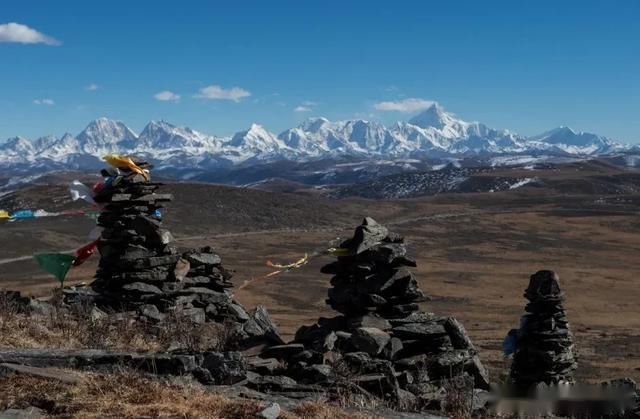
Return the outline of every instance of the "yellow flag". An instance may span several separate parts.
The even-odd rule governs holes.
[[[147,180],[149,180],[149,173],[144,170],[134,163],[130,157],[121,155],[108,155],[104,157],[105,161],[112,166],[118,168],[127,168],[134,172],[139,174],[143,176]]]
[[[10,214],[5,210],[0,210],[0,219],[9,218],[10,218]]]

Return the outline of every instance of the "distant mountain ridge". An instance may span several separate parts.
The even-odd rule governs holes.
[[[277,136],[257,123],[231,137],[221,137],[205,134],[186,127],[176,126],[164,121],[151,121],[138,135],[122,122],[103,118],[93,121],[78,135],[65,134],[61,137],[47,136],[31,141],[23,137],[14,137],[0,145],[0,168],[14,168],[36,170],[79,169],[93,169],[102,165],[101,158],[108,153],[129,153],[152,159],[158,168],[186,170],[218,170],[246,163],[288,160],[297,162],[338,157],[389,159],[410,158],[438,158],[529,154],[536,155],[545,154],[565,156],[593,156],[627,150],[632,148],[600,135],[573,131],[566,127],[560,127],[537,136],[527,138],[506,130],[496,130],[478,122],[467,122],[446,111],[437,103],[405,122],[398,122],[388,127],[376,122],[363,120],[331,121],[324,118],[311,118]]]

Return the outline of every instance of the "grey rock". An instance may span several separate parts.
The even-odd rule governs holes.
[[[397,390],[398,400],[398,405],[403,409],[411,409],[415,407],[417,401],[417,397],[412,393],[406,390],[400,388]]]
[[[191,266],[196,267],[204,265],[207,266],[219,265],[221,263],[221,259],[218,255],[211,253],[188,253],[183,256],[191,265]]]
[[[425,368],[427,365],[427,355],[423,354],[417,355],[397,360],[394,364],[396,369],[403,370],[419,370]]]
[[[228,352],[222,353],[212,352],[204,353],[204,358],[202,363],[202,367],[210,372],[215,384],[234,384],[247,379],[247,364],[241,353],[237,352]]]
[[[386,331],[387,330],[391,329],[391,325],[389,321],[377,315],[373,314],[367,314],[365,315],[353,316],[349,317],[348,322],[349,327],[353,329],[361,327],[371,327]]]
[[[276,419],[280,416],[281,412],[281,410],[280,405],[276,402],[270,402],[264,409],[259,412],[258,411],[257,418],[272,419]]]
[[[362,327],[355,330],[351,337],[351,344],[358,349],[372,355],[376,355],[380,353],[391,339],[390,335],[382,330],[370,327]]]
[[[196,366],[196,358],[192,355],[186,355],[159,353],[118,352],[98,350],[68,350],[47,348],[49,349],[0,349],[0,359],[10,364],[20,364],[28,366],[46,368],[66,368],[89,369],[122,366],[128,366],[134,369],[153,372],[159,374],[180,375],[193,370]]]
[[[446,335],[447,333],[443,325],[436,323],[409,323],[394,327],[391,331],[393,335],[402,339],[418,339],[423,340]]]
[[[389,344],[384,348],[384,358],[391,360],[395,360],[400,352],[404,347],[402,342],[399,338],[393,337],[389,340]]]
[[[256,357],[252,357],[247,359],[247,364],[249,370],[257,373],[263,375],[275,375],[277,371],[282,370],[282,364],[278,359],[274,358],[267,358],[265,359]]]
[[[473,377],[475,382],[475,387],[481,389],[488,390],[490,387],[490,379],[488,371],[481,362],[480,358],[477,354],[473,356],[469,370]]]
[[[361,226],[356,229],[351,245],[354,249],[356,254],[362,253],[381,241],[389,234],[388,230],[383,226],[379,224],[372,218],[366,217],[363,221]]]
[[[276,391],[285,392],[299,389],[298,384],[293,378],[285,376],[265,376],[253,375],[248,377],[247,387],[261,391]]]
[[[43,410],[32,406],[21,409],[7,409],[3,411],[0,411],[0,419],[38,419],[46,417],[47,413]]]
[[[243,328],[251,337],[263,338],[276,345],[285,344],[278,332],[277,327],[273,322],[267,310],[264,306],[258,306],[249,314],[250,318],[249,319]]]
[[[305,350],[304,345],[297,343],[290,344],[280,345],[271,346],[267,348],[262,352],[261,357],[268,358],[285,359],[289,359]]]
[[[108,314],[98,308],[94,306],[91,309],[90,316],[90,320],[95,323],[104,320],[108,318]]]
[[[430,323],[439,319],[435,314],[431,313],[421,312],[410,313],[407,317],[390,319],[389,322],[394,326],[410,323]]]
[[[450,338],[453,346],[456,349],[467,349],[476,350],[472,342],[463,326],[453,317],[448,317],[444,323],[444,327]]]
[[[206,320],[206,316],[203,308],[197,308],[187,308],[176,312],[176,314],[182,317],[187,319],[193,323],[198,324],[203,324]]]
[[[70,384],[75,384],[80,382],[80,378],[75,374],[58,368],[46,367],[36,367],[25,365],[6,363],[0,363],[0,377],[14,374],[21,375],[25,375],[39,377]]]
[[[154,322],[160,322],[164,320],[166,316],[160,312],[156,306],[151,304],[144,304],[139,309],[140,314],[146,318]]]
[[[305,368],[304,373],[305,377],[310,377],[311,381],[316,383],[325,381],[329,381],[333,375],[333,371],[330,365],[322,364],[315,364],[309,366]]]
[[[238,321],[243,322],[244,322],[248,321],[250,317],[249,316],[242,306],[238,304],[232,303],[227,306],[227,309],[230,315]]]
[[[157,287],[153,285],[141,282],[135,282],[133,283],[122,285],[122,289],[128,292],[132,292],[142,294],[162,294],[162,291]]]

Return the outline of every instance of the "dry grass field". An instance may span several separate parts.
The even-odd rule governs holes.
[[[422,290],[432,298],[421,305],[424,310],[456,316],[467,328],[496,380],[506,369],[500,345],[509,328],[517,326],[525,304],[522,294],[532,273],[540,269],[553,269],[559,274],[567,297],[566,306],[580,354],[579,378],[597,380],[626,376],[640,380],[640,288],[637,281],[640,270],[640,193],[607,195],[584,187],[592,176],[608,178],[602,173],[551,173],[549,187],[527,188],[499,193],[453,194],[394,201],[330,200],[306,194],[286,194],[199,184],[173,184],[166,186],[177,198],[165,212],[165,224],[183,246],[214,245],[226,266],[235,270],[235,286],[271,272],[265,261],[292,262],[306,253],[325,248],[337,237],[346,238],[366,214],[407,237],[408,247],[418,261],[417,275]],[[0,225],[0,288],[21,290],[36,295],[46,295],[56,283],[38,270],[28,255],[43,250],[68,250],[83,244],[92,222],[79,216],[24,221]],[[321,255],[302,268],[267,279],[256,279],[235,293],[244,306],[266,305],[286,337],[291,337],[299,325],[311,323],[320,316],[334,315],[324,302],[330,277],[319,273],[319,268],[331,258]],[[64,187],[36,187],[11,198],[23,204],[50,209],[52,204],[70,208],[64,197]],[[90,281],[96,259],[71,272],[70,281]],[[572,193],[575,183],[583,186]]]

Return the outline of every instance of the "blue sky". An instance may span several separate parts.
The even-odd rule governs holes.
[[[402,102],[412,98],[438,102],[461,117],[530,136],[562,124],[629,142],[640,142],[640,1],[505,1],[247,1],[225,2],[199,1],[20,1],[4,2],[0,8],[0,106],[0,140],[16,135],[35,137],[46,134],[79,133],[90,120],[103,116],[122,120],[139,132],[150,119],[162,119],[212,134],[229,135],[257,121],[277,133],[311,116],[325,116],[331,119],[364,118],[388,123],[409,118],[422,102]],[[396,106],[381,107],[407,110],[381,110],[380,102],[397,102]]]

